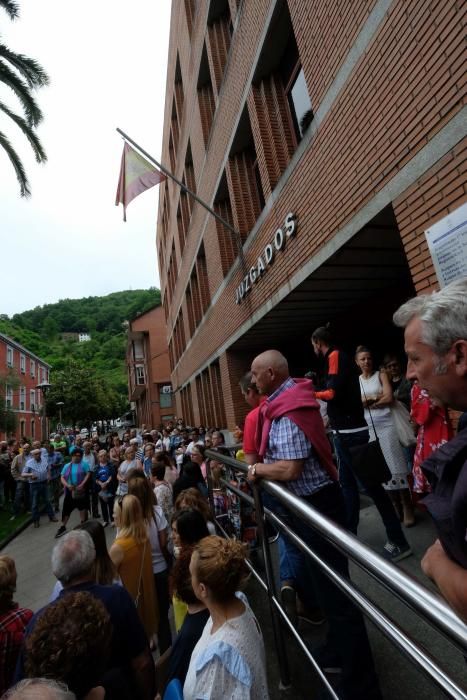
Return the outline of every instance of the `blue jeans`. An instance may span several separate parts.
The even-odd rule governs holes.
[[[369,438],[368,431],[353,433],[344,433],[334,434],[334,444],[338,460],[339,472],[339,479],[344,500],[348,529],[357,535],[360,509],[360,499],[357,481],[353,471],[351,458],[350,447],[367,443]],[[407,546],[407,541],[402,530],[400,523],[393,506],[382,484],[364,483],[365,490],[373,501],[383,521],[387,534],[388,540],[400,546]]]
[[[305,590],[314,590],[328,621],[329,628],[326,646],[330,652],[338,656],[342,664],[342,684],[343,696],[348,700],[376,700],[381,698],[377,677],[374,669],[372,654],[362,614],[339,588],[335,586],[316,564],[306,557],[303,573],[305,577],[303,583]],[[322,559],[344,578],[349,579],[348,563],[347,558],[334,547],[313,528],[309,526],[297,516],[290,514],[292,527],[299,537]],[[309,504],[341,526],[345,526],[345,509],[340,487],[336,482],[309,496],[303,497]]]
[[[306,578],[303,573],[306,563],[306,559],[304,555],[287,536],[280,532],[278,541],[279,549],[279,574],[281,587],[286,582],[293,586],[298,594],[300,599],[306,606],[309,611],[319,606],[313,590],[307,587],[306,582]],[[271,511],[285,523],[291,526],[292,524],[290,514],[286,508],[272,495],[262,490],[261,494],[263,505]]]
[[[54,511],[50,501],[49,495],[48,482],[46,481],[40,481],[42,482],[30,483],[32,507],[32,518],[34,522],[38,522],[40,519],[39,504],[39,498],[43,499],[48,517],[52,520],[55,516]]]

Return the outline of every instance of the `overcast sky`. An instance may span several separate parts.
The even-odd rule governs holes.
[[[45,118],[38,131],[49,160],[43,165],[36,164],[24,137],[14,123],[0,114],[0,130],[6,134],[23,159],[31,185],[32,198],[21,198],[15,174],[5,153],[0,147],[0,241],[2,256],[0,279],[0,313],[12,314],[61,299],[105,294],[125,289],[159,286],[155,244],[157,205],[157,187],[141,195],[128,206],[127,222],[123,223],[122,206],[114,206],[123,141],[115,129],[119,127],[159,160],[161,149],[171,0],[82,0],[78,2],[59,0],[20,0],[20,18],[12,23],[5,12],[0,11],[1,37],[9,48],[39,60],[50,76],[50,86],[39,90],[36,95]],[[7,88],[0,85],[0,99],[16,110],[18,105]]]

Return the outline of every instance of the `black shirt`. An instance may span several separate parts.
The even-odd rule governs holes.
[[[172,647],[169,659],[167,675],[167,684],[175,678],[178,678],[183,686],[189,666],[193,650],[199,640],[210,615],[208,610],[204,609],[196,613],[186,615],[183,623]]]

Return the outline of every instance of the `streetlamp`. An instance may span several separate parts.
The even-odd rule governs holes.
[[[46,396],[52,385],[47,382],[42,382],[36,386],[36,389],[40,390],[42,395],[41,420],[41,440],[44,441],[47,439],[46,410]]]
[[[56,406],[58,406],[59,412],[59,424],[60,428],[59,429],[57,425],[57,429],[63,430],[62,421],[62,406],[64,406],[64,402],[62,401],[58,401],[60,402],[56,402]]]

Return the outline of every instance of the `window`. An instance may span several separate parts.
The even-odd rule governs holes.
[[[208,50],[210,55],[213,79],[218,93],[221,85],[230,48],[231,42],[232,25],[229,4],[228,0],[211,0],[207,21],[208,26],[207,33]]]
[[[313,118],[313,113],[303,70],[299,63],[295,70],[291,80],[286,88],[289,106],[292,117],[297,140],[301,140],[305,132]]]
[[[30,362],[30,373],[31,377],[35,378],[35,369],[36,371],[35,365],[35,361],[31,359]]]
[[[24,386],[21,386],[20,391],[20,410],[22,411],[26,410],[26,390]]]
[[[216,108],[207,54],[206,45],[204,45],[202,55],[197,85],[197,90],[204,143],[204,146],[207,147],[210,132],[214,114]]]
[[[184,5],[185,3],[185,8],[188,30],[191,39],[192,32],[196,16],[196,0],[185,0]]]
[[[7,346],[7,366],[9,367],[13,367],[14,365],[14,352],[12,347]]]
[[[145,383],[145,376],[144,367],[139,365],[140,366],[136,366],[136,383],[139,385],[144,385]]]
[[[6,386],[5,394],[6,400],[6,408],[9,409],[13,408],[13,391],[11,386],[7,385]]]
[[[255,125],[255,137],[261,169],[261,178],[267,200],[291,159],[305,131],[313,119],[312,107],[289,11],[286,1],[278,1],[256,67],[248,102],[250,116]]]
[[[265,200],[259,168],[257,155],[248,110],[246,107],[241,116],[229,155],[226,171],[228,187],[234,220],[243,243],[253,227],[264,206]]]
[[[229,230],[220,222],[217,219],[215,223],[217,232],[222,271],[224,277],[232,265],[239,251],[236,239],[233,233]],[[225,171],[224,173],[215,197],[213,207],[217,214],[233,227],[232,209]]]
[[[20,436],[21,438],[25,437],[26,432],[25,427],[25,420],[21,420],[20,423]]]
[[[33,419],[31,422],[31,438],[35,439],[35,422]]]
[[[160,408],[170,408],[172,405],[172,389],[171,385],[160,385],[159,390]]]
[[[24,354],[20,354],[20,372],[23,374],[25,374],[26,368],[26,359]]]
[[[30,409],[33,413],[36,409],[36,406],[35,391],[36,390],[32,389],[30,391]]]

